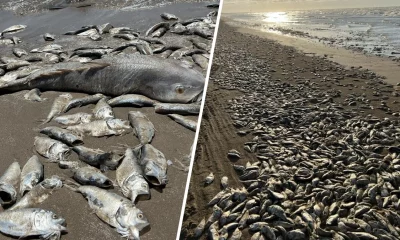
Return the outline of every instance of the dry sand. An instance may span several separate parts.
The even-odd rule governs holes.
[[[194,229],[203,218],[208,218],[212,212],[212,208],[205,206],[220,190],[220,180],[223,175],[228,176],[230,187],[242,187],[232,166],[233,162],[227,158],[227,152],[231,149],[238,149],[243,157],[236,163],[243,164],[256,161],[255,156],[243,150],[243,144],[254,137],[253,135],[239,136],[227,110],[228,101],[235,97],[240,96],[241,92],[213,83],[214,79],[228,81],[235,81],[235,72],[242,72],[240,81],[244,83],[243,75],[251,76],[251,72],[244,73],[241,65],[248,55],[259,60],[259,65],[252,68],[263,69],[267,64],[269,69],[275,69],[265,73],[269,80],[286,82],[292,84],[303,84],[292,77],[297,74],[298,79],[310,79],[310,84],[317,83],[318,87],[322,91],[334,88],[342,92],[342,96],[334,101],[343,104],[345,109],[358,111],[357,107],[347,106],[344,101],[347,95],[351,93],[359,94],[364,93],[376,110],[360,110],[359,115],[372,114],[379,117],[394,117],[381,110],[376,109],[380,104],[380,98],[384,99],[393,112],[399,112],[400,108],[398,102],[400,98],[392,96],[393,86],[388,84],[375,82],[373,73],[341,66],[325,58],[305,54],[292,47],[285,46],[269,39],[264,35],[252,30],[236,29],[221,21],[218,33],[218,39],[215,49],[212,69],[196,152],[195,159],[184,216],[182,230],[180,235],[181,239],[194,239],[192,235]],[[206,187],[201,183],[211,171],[215,176],[215,182]],[[339,81],[323,81],[325,76],[338,77]],[[379,90],[383,95],[379,98],[373,96],[374,88]],[[250,236],[245,233],[241,236],[245,239]],[[206,239],[205,234],[200,239]],[[246,66],[247,71],[250,67]]]

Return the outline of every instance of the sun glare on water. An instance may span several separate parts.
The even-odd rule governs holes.
[[[269,12],[264,14],[265,18],[264,21],[266,22],[275,23],[279,23],[290,22],[290,20],[288,16],[285,12]]]

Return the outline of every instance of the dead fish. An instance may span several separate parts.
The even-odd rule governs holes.
[[[207,176],[204,181],[206,185],[207,185],[211,184],[214,180],[214,175],[212,172],[208,175]]]
[[[46,158],[51,162],[58,162],[62,160],[65,160],[70,153],[70,148],[62,142],[45,137],[35,137],[35,140],[34,145],[37,152],[42,156]]]
[[[0,178],[0,204],[2,205],[6,205],[11,204],[15,202],[17,197],[17,193],[16,188],[18,184],[20,178],[21,172],[20,166],[18,162],[13,162],[4,173]]]
[[[43,202],[52,194],[54,190],[59,189],[63,186],[63,182],[62,181],[58,176],[53,176],[50,178],[44,179],[44,180],[35,186],[27,193],[16,203],[11,207],[6,210],[14,210],[18,209],[27,208],[37,205]]]
[[[167,28],[161,27],[163,28],[160,28],[155,31],[151,34],[151,37],[155,38],[159,38],[161,37],[168,31]]]
[[[112,157],[112,155],[110,152],[106,152],[99,149],[93,149],[82,146],[76,146],[72,148],[73,151],[77,153],[80,160],[92,166],[99,167]]]
[[[121,34],[117,34],[113,35],[114,38],[118,38],[130,41],[138,38],[138,35],[136,35],[129,33],[125,33]]]
[[[25,55],[29,55],[28,54],[24,49],[18,48],[13,48],[13,53],[16,57],[20,58]]]
[[[124,157],[124,155],[122,155],[122,156],[114,152],[111,152],[111,157],[104,162],[103,165],[100,165],[100,170],[104,172],[110,170],[116,170],[117,168],[120,164]]]
[[[25,94],[24,95],[24,99],[31,101],[35,101],[40,102],[47,100],[47,98],[41,98],[41,93],[39,89],[35,88],[31,90]]]
[[[84,36],[89,38],[94,41],[98,41],[102,39],[102,38],[98,31],[96,30],[98,29],[93,28],[88,30],[77,34],[79,36]]]
[[[158,103],[154,105],[156,114],[157,113],[166,114],[171,114],[190,115],[198,115],[200,111],[201,105],[197,103],[187,104],[178,104],[162,103]]]
[[[125,94],[127,95],[122,95],[111,99],[107,102],[111,107],[120,106],[132,106],[139,107],[148,106],[152,106],[159,101],[153,100],[145,96],[136,94]]]
[[[5,211],[0,213],[0,232],[11,236],[23,238],[31,236],[39,236],[44,239],[50,239],[59,240],[62,232],[64,232],[68,229],[62,225],[65,223],[65,219],[57,216],[54,212],[37,208],[27,208],[25,209],[21,209]]]
[[[17,60],[12,62],[11,62],[6,65],[6,70],[11,71],[16,70],[22,67],[28,66],[31,64],[27,61],[23,60]]]
[[[182,24],[178,22],[175,24],[173,24],[170,32],[172,33],[179,34],[185,34],[189,33],[189,30]]]
[[[146,38],[148,36],[160,28],[164,28],[169,29],[170,25],[168,22],[162,22],[157,24],[156,24],[147,30],[145,34]]]
[[[147,144],[151,142],[154,136],[155,130],[154,126],[150,120],[148,119],[146,115],[141,112],[137,111],[130,111],[128,114],[128,119],[131,125],[134,130],[134,133],[138,138],[141,145]]]
[[[79,163],[81,162],[75,161],[62,160],[58,162],[58,164],[59,168],[64,169],[75,169],[79,168],[81,164]]]
[[[131,128],[130,127],[129,122],[124,120],[118,119],[109,119],[105,120],[97,120],[89,123],[85,123],[77,125],[69,126],[65,129],[70,130],[76,132],[76,133],[87,134],[91,136],[98,137],[113,135],[120,135],[127,132],[127,130]]]
[[[160,17],[166,20],[178,20],[178,17],[173,14],[167,13],[163,13],[159,16],[162,16]]]
[[[43,59],[45,63],[52,63],[50,64],[59,63],[61,61],[59,55],[51,53],[45,53],[44,58],[45,59]]]
[[[44,134],[52,138],[60,141],[71,146],[76,145],[83,144],[83,138],[80,136],[76,135],[70,131],[62,128],[51,126],[53,127],[47,127],[40,130],[40,133]]]
[[[199,54],[194,54],[193,56],[192,54],[193,61],[201,67],[201,68],[206,69],[208,68],[208,63],[209,63],[207,58]]]
[[[74,191],[82,194],[88,200],[90,208],[93,209],[97,216],[103,221],[116,228],[117,232],[129,239],[139,240],[140,236],[139,232],[150,224],[141,210],[136,207],[130,200],[119,195],[97,187],[91,186],[79,186],[73,187],[66,185],[69,188]]]
[[[112,119],[115,117],[112,109],[110,105],[108,105],[108,104],[104,98],[101,98],[97,103],[94,109],[93,110],[93,114],[95,118],[100,119],[104,119],[104,120],[108,119]]]
[[[0,39],[0,45],[10,45],[14,43],[13,40],[9,39]]]
[[[210,42],[206,40],[202,40],[197,38],[191,38],[190,40],[193,44],[193,45],[199,49],[206,50],[204,51],[210,52],[211,50],[211,46]]]
[[[96,26],[97,31],[98,29],[99,34],[102,34],[109,33],[110,29],[114,28],[113,27],[110,23],[106,23],[101,25]]]
[[[72,53],[70,57],[76,56],[83,57],[88,57],[92,59],[96,59],[100,58],[104,55],[108,54],[113,50],[109,49],[84,49],[80,50],[76,50]]]
[[[151,184],[156,185],[166,185],[168,182],[167,174],[167,170],[168,166],[167,161],[163,153],[151,145],[149,144],[144,144],[140,149],[138,154],[139,158],[140,165],[141,165],[145,175],[144,176]]]
[[[47,41],[54,41],[55,39],[55,35],[49,33],[45,33],[43,36],[44,40]]]
[[[189,129],[193,131],[196,131],[197,127],[197,121],[192,120],[186,117],[176,114],[168,114],[168,116],[174,120],[176,122]]]
[[[123,33],[129,33],[134,32],[134,30],[128,27],[119,27],[115,28],[111,28],[109,31],[109,33],[113,35]]]
[[[113,182],[99,170],[96,168],[89,166],[80,168],[72,170],[74,173],[73,178],[79,183],[83,185],[90,185],[99,187],[104,188],[109,188],[113,186]]]
[[[50,52],[54,53],[55,52],[59,53],[63,52],[62,50],[62,46],[57,44],[51,44],[44,46],[44,47],[32,49],[30,52],[33,53]]]
[[[92,114],[84,113],[75,113],[75,114],[59,116],[55,118],[54,117],[54,121],[60,124],[65,125],[70,125],[79,124],[90,123],[93,117],[93,115]]]
[[[206,221],[206,220],[203,216],[203,218],[197,226],[194,231],[194,238],[196,238],[200,237],[203,233],[205,227]]]
[[[221,185],[223,189],[226,189],[228,186],[228,177],[227,176],[223,176],[221,179]]]
[[[68,112],[70,109],[83,106],[90,104],[94,104],[98,102],[100,99],[105,98],[107,97],[102,94],[94,94],[96,95],[92,95],[81,98],[74,99],[70,100],[66,106],[64,107],[63,112]]]
[[[240,240],[242,236],[242,233],[240,229],[238,228],[236,228],[233,232],[230,239],[233,240]]]
[[[150,197],[150,193],[149,186],[143,176],[143,171],[139,163],[137,158],[132,149],[128,148],[125,153],[125,155],[120,166],[116,169],[116,178],[117,182],[121,189],[122,193],[134,203],[138,195],[145,195]]]
[[[19,32],[23,30],[28,26],[24,25],[14,25],[12,26],[7,28],[2,31],[0,35],[1,36],[5,33],[14,33]]]
[[[64,94],[62,94],[55,99],[51,108],[51,110],[47,117],[44,121],[43,123],[47,123],[49,122],[56,116],[63,112],[63,110],[68,103],[72,98],[72,95],[68,93]]]
[[[44,172],[44,168],[42,164],[36,155],[33,155],[27,162],[23,168],[21,174],[20,191],[20,195],[23,196],[28,192],[35,186],[43,179]]]
[[[202,28],[198,28],[199,27],[192,29],[192,30],[194,34],[204,38],[207,39],[212,39],[214,32],[214,30]]]

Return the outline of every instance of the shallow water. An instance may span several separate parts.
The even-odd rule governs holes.
[[[360,51],[366,54],[370,54],[398,58],[400,57],[400,7],[391,7],[389,8],[371,8],[349,9],[311,10],[306,11],[272,12],[241,14],[229,14],[228,16],[239,22],[250,27],[280,34],[288,34],[311,39],[333,45]]]

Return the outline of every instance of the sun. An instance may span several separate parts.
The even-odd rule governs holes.
[[[270,12],[265,14],[264,13],[265,18],[264,20],[265,22],[276,23],[280,23],[289,22],[289,18],[287,14],[284,12]]]

